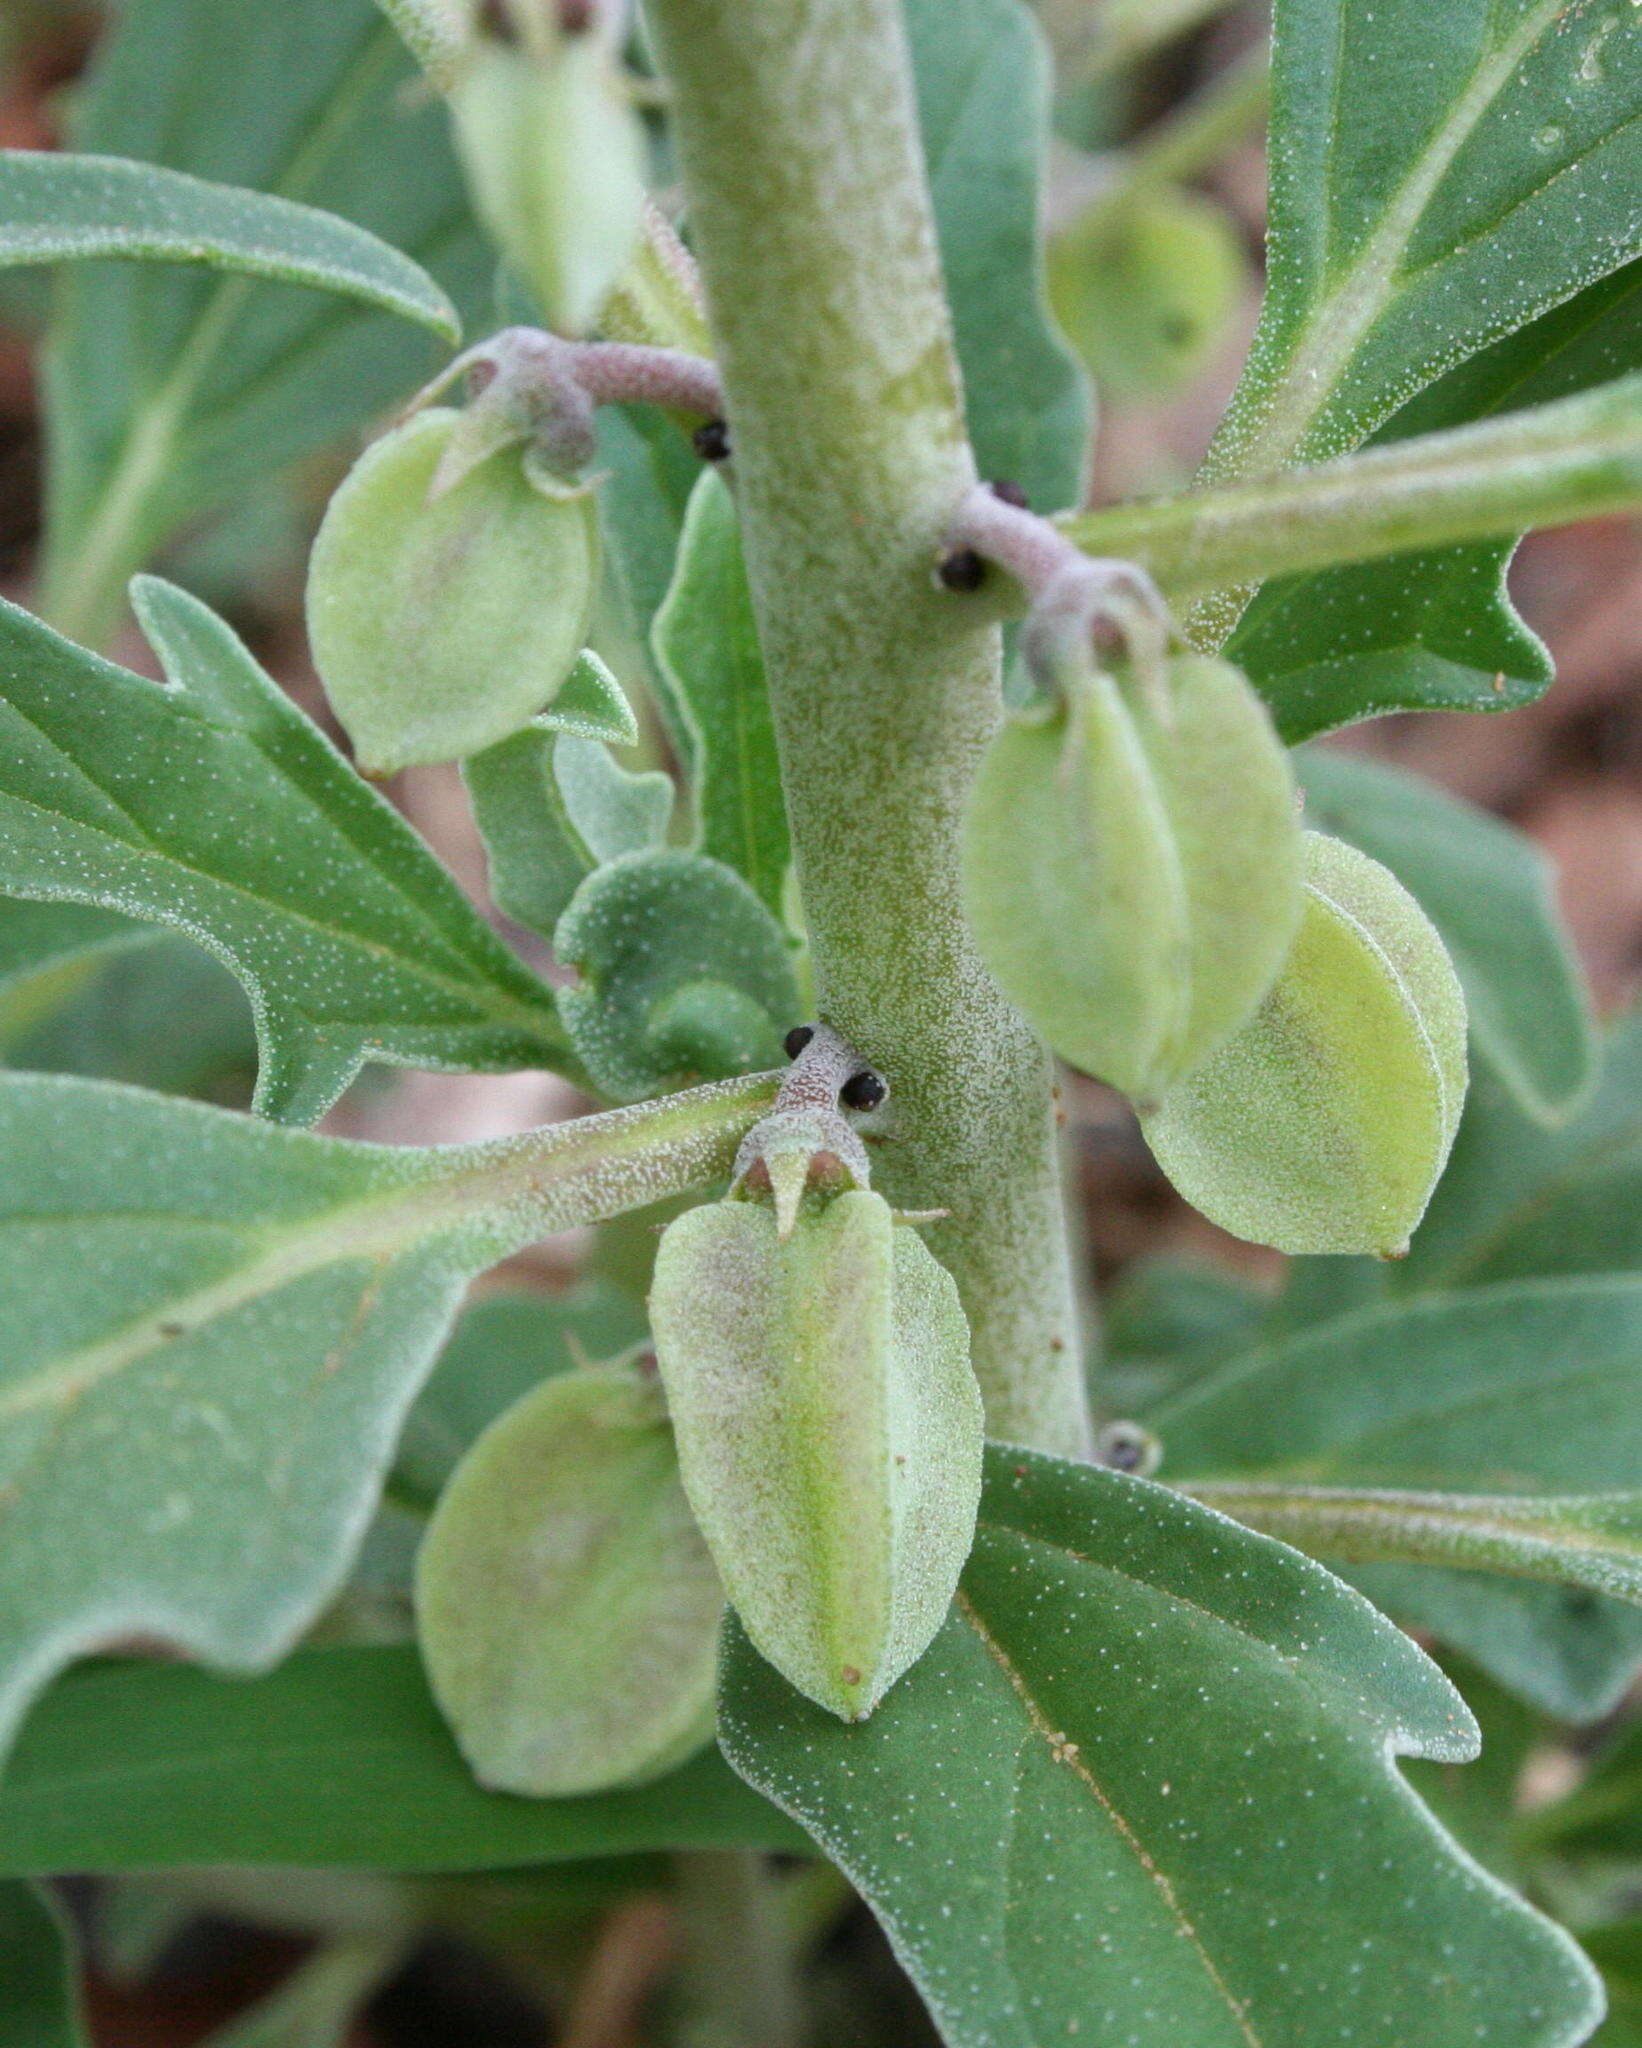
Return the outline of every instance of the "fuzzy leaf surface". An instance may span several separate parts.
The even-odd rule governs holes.
[[[117,157],[52,152],[0,151],[0,264],[36,263],[103,256],[193,263],[323,290],[422,324],[449,341],[459,338],[460,322],[444,291],[413,261],[366,230],[320,209],[259,192],[237,190],[160,166]]]
[[[1322,1568],[1146,1482],[996,1446],[989,1454],[980,1530],[956,1608],[930,1651],[865,1725],[843,1728],[788,1689],[738,1635],[727,1638],[720,1737],[735,1768],[807,1826],[872,1903],[952,2048],[1034,2048],[1076,2037],[1100,2045],[1191,2042],[1194,2048],[1307,2048],[1327,2037],[1398,2048],[1469,2048],[1481,2026],[1501,2045],[1575,2043],[1594,2020],[1593,1980],[1571,1943],[1460,1854],[1393,1769],[1397,1753],[1460,1759],[1475,1752],[1475,1726],[1458,1696],[1406,1638]]]
[[[158,1639],[223,1669],[259,1670],[284,1653],[340,1585],[367,1524],[402,1421],[450,1324],[465,1280],[536,1236],[710,1182],[727,1170],[742,1133],[771,1099],[767,1080],[746,1081],[481,1147],[393,1148],[326,1139],[227,1112],[94,1082],[0,1075],[0,1286],[9,1332],[0,1377],[0,1463],[7,1539],[0,1553],[0,1747],[32,1695],[72,1658],[133,1636]]]
[[[547,988],[491,933],[426,847],[258,666],[231,632],[195,599],[152,579],[139,579],[135,600],[170,683],[160,685],[100,661],[10,605],[0,612],[0,728],[8,737],[0,781],[0,886],[22,895],[100,905],[173,926],[204,943],[243,980],[257,1016],[262,1062],[256,1107],[284,1121],[309,1122],[332,1102],[365,1059],[457,1069],[568,1064],[568,1047]]]
[[[303,1648],[264,1677],[235,1681],[182,1666],[123,1660],[89,1664],[64,1677],[32,1712],[0,1787],[0,1869],[19,1872],[152,1870],[218,1863],[423,1871],[498,1868],[670,1848],[804,1848],[801,1832],[736,1778],[712,1749],[650,1787],[566,1800],[526,1800],[482,1790],[464,1764],[428,1691],[413,1645]]]

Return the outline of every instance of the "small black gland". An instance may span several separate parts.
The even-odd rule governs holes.
[[[1120,1420],[1106,1424],[1096,1433],[1095,1462],[1113,1470],[1149,1477],[1156,1469],[1161,1459],[1161,1447],[1156,1437],[1136,1423]]]
[[[861,1111],[869,1111],[876,1108],[886,1099],[888,1088],[882,1077],[870,1069],[865,1069],[849,1077],[840,1090],[840,1100],[846,1107]]]
[[[1022,486],[1008,479],[995,479],[988,482],[988,488],[994,497],[1006,504],[1019,509],[1029,509],[1029,499]]]
[[[986,565],[980,554],[973,549],[964,547],[953,550],[944,557],[937,568],[937,577],[944,588],[957,592],[971,592],[977,590],[985,579]]]
[[[814,1037],[814,1027],[806,1024],[794,1026],[786,1035],[783,1041],[784,1051],[789,1059],[796,1059]]]
[[[721,419],[713,419],[705,422],[693,431],[691,438],[695,451],[705,462],[718,463],[727,460],[730,454],[730,438],[727,423]]]

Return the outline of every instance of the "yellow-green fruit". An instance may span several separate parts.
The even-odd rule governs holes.
[[[652,1325],[688,1495],[740,1620],[754,1644],[801,1692],[846,1720],[862,1719],[927,1646],[944,1620],[974,1533],[983,1446],[981,1400],[969,1362],[967,1327],[952,1280],[878,1194],[857,1190],[806,1200],[786,1241],[769,1202],[729,1201],[694,1209],[670,1224],[660,1244],[651,1297]]]
[[[1233,1234],[1292,1253],[1401,1253],[1422,1215],[1451,1148],[1466,1090],[1466,1011],[1460,985],[1437,933],[1411,896],[1384,867],[1345,843],[1307,832],[1305,910],[1291,954],[1259,1011],[1218,1053],[1142,1120],[1162,1170],[1194,1206]]]
[[[1092,205],[1051,239],[1048,257],[1048,297],[1057,322],[1100,385],[1126,398],[1156,398],[1184,384],[1201,369],[1226,335],[1250,279],[1249,265],[1235,226],[1222,206],[1176,189],[1165,189]]]
[[[1143,1102],[1155,1101],[1246,1021],[1277,973],[1299,918],[1300,831],[1291,768],[1264,707],[1238,669],[1212,657],[1189,654],[1167,662],[1161,694],[1091,668],[1070,681],[1056,709],[1012,718],[988,746],[972,793],[964,839],[964,899],[981,954],[1004,990],[1065,1060]]]
[[[574,664],[585,638],[599,564],[596,509],[591,492],[549,493],[532,482],[518,445],[491,454],[436,496],[430,494],[436,469],[460,415],[443,408],[421,412],[367,448],[332,499],[311,552],[306,615],[314,658],[334,710],[368,773],[387,773],[410,764],[463,758],[512,735],[551,701]]]
[[[717,1638],[723,1603],[719,1580],[685,1501],[659,1383],[632,1364],[618,1363],[577,1369],[544,1381],[491,1424],[469,1450],[440,1499],[418,1555],[416,1590],[418,1632],[432,1690],[477,1778],[494,1789],[543,1796],[569,1795],[654,1777],[705,1743],[712,1733]]]
[[[512,47],[488,44],[475,51],[450,91],[457,143],[479,214],[510,261],[533,289],[548,324],[563,333],[585,332],[638,244],[644,193],[645,138],[641,124],[600,37],[565,36],[545,62]]]

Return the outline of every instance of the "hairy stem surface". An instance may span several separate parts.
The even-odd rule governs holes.
[[[992,1434],[1075,1456],[1087,1447],[1087,1421],[1055,1157],[1046,1054],[985,973],[967,933],[958,892],[958,823],[978,756],[1000,715],[999,642],[983,611],[933,583],[945,526],[973,479],[897,8],[885,0],[656,0],[649,11],[674,88],[677,138],[725,388],[749,571],[764,650],[821,1011],[891,1083],[891,1119],[874,1177],[901,1206],[951,1211],[929,1239],[961,1289]]]

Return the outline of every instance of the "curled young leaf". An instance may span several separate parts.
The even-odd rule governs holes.
[[[492,451],[447,488],[435,490],[435,472],[463,415],[435,407],[411,418],[371,445],[336,491],[315,541],[308,578],[307,613],[314,658],[331,701],[365,769],[381,775],[413,763],[449,760],[478,752],[515,732],[551,702],[574,666],[585,636],[599,566],[596,515],[592,493],[544,489],[517,444]]]
[[[583,1793],[658,1776],[711,1738],[717,1636],[723,1600],[712,1562],[686,1504],[658,1382],[634,1363],[618,1362],[559,1374],[533,1389],[490,1424],[466,1455],[441,1497],[417,1559],[417,1627],[432,1689],[479,1781],[492,1788],[547,1797]]]
[[[1463,993],[1441,941],[1419,906],[1385,868],[1341,841],[1305,834],[1305,910],[1294,946],[1265,1002],[1245,1027],[1142,1121],[1163,1170],[1194,1206],[1234,1234],[1292,1253],[1402,1253],[1423,1212],[1452,1145],[1466,1088],[1466,1013]]]
[[[968,912],[983,956],[1003,987],[1062,1058],[1142,1101],[1153,1100],[1222,1044],[1250,1016],[1276,974],[1299,918],[1299,833],[1291,771],[1265,711],[1237,669],[1210,657],[1187,654],[1167,662],[1161,691],[1081,662],[1054,709],[1017,716],[994,738],[979,771],[966,824],[964,882]]]
[[[774,919],[740,877],[715,859],[675,849],[638,850],[598,866],[579,886],[555,929],[555,951],[581,978],[559,990],[560,1016],[597,1086],[615,1099],[636,1099],[655,1094],[689,1076],[716,1078],[779,1064],[781,1033],[800,1009],[787,940]]]
[[[973,1535],[983,1442],[981,1400],[969,1362],[967,1327],[952,1279],[877,1193],[853,1190],[804,1203],[790,1236],[782,1237],[771,1205],[732,1200],[695,1209],[671,1223],[661,1242],[651,1300],[652,1323],[686,1490],[735,1609],[754,1644],[802,1693],[846,1720],[862,1719],[921,1654],[943,1622]]]

